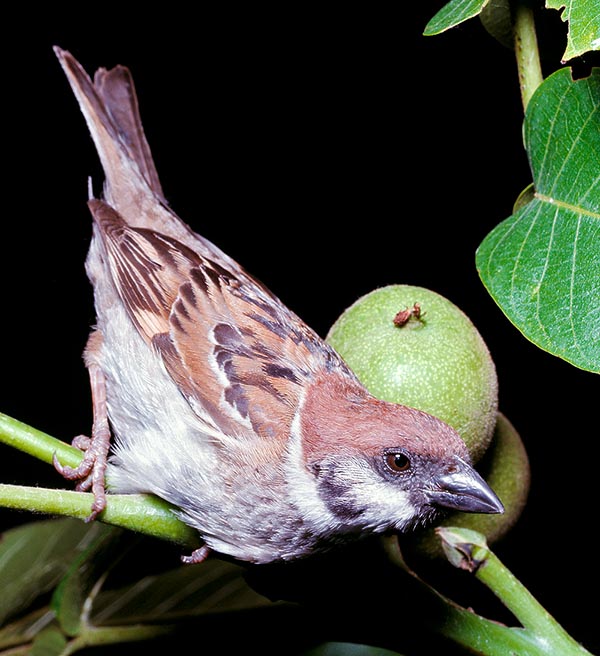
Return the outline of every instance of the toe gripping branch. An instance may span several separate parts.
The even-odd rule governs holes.
[[[90,514],[86,521],[94,520],[103,510],[106,506],[105,475],[110,444],[110,431],[107,412],[105,376],[99,366],[92,363],[88,367],[89,372],[93,406],[93,422],[91,438],[83,435],[74,438],[72,445],[85,453],[80,464],[75,468],[61,465],[55,453],[53,460],[54,467],[65,479],[78,481],[76,487],[78,491],[91,491],[94,496]]]

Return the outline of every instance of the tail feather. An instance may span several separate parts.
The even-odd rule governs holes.
[[[125,67],[119,66],[111,70],[100,69],[93,82],[79,63],[69,52],[55,46],[54,50],[66,75],[84,116],[99,155],[105,175],[104,198],[123,218],[131,226],[149,228],[175,238],[187,244],[191,241],[197,246],[198,238],[167,206],[140,119],[137,100],[131,74]]]
[[[104,200],[121,215],[122,219],[130,226],[150,229],[176,239],[202,256],[208,258],[241,276],[246,274],[237,263],[208,240],[195,233],[169,208],[164,196],[148,143],[143,130],[133,79],[129,70],[121,65],[109,70],[101,68],[97,71],[93,82],[80,64],[68,51],[55,46],[54,50],[66,75],[84,116],[99,155],[106,178],[104,189]]]
[[[120,141],[126,149],[129,155],[136,163],[146,182],[153,192],[157,196],[166,204],[162,189],[149,146],[142,126],[136,92],[132,76],[128,68],[119,65],[110,70],[102,68],[97,71],[94,76],[94,86],[120,137]]]

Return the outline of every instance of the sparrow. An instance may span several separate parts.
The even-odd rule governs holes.
[[[83,355],[91,383],[93,423],[90,437],[78,436],[72,443],[85,452],[80,466],[73,468],[53,463],[65,478],[78,481],[77,489],[93,491],[92,520],[105,509],[107,493],[152,493],[174,505],[178,517],[197,531],[203,545],[182,560],[199,563],[211,552],[256,564],[302,558],[352,539],[387,532],[404,532],[430,522],[443,508],[482,513],[503,512],[502,502],[471,465],[467,448],[457,432],[438,418],[412,408],[379,400],[369,393],[337,353],[277,297],[210,241],[194,232],[168,207],[141,123],[134,82],[128,67],[100,68],[91,79],[69,51],[54,49],[81,109],[100,158],[105,177],[102,198],[88,197],[94,228],[85,268],[93,287],[96,321]]]

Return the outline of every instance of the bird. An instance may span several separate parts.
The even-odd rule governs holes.
[[[370,535],[407,532],[431,523],[445,509],[482,513],[503,513],[501,500],[473,467],[465,443],[454,429],[436,417],[414,408],[381,400],[370,394],[335,350],[260,282],[212,242],[196,233],[168,206],[143,128],[132,74],[127,67],[99,68],[91,78],[71,53],[56,46],[55,52],[80,107],[99,156],[105,179],[100,197],[95,197],[90,182],[87,203],[94,221],[85,268],[94,291],[95,321],[82,356],[90,379],[93,418],[90,436],[77,436],[72,443],[84,452],[80,466],[69,467],[54,459],[55,468],[79,490],[93,492],[90,520],[102,514],[111,493],[149,493],[168,501],[179,518],[198,532],[200,547],[181,558],[188,563],[200,563],[211,553],[248,563],[262,564],[300,559]]]

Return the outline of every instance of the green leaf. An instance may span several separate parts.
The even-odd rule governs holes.
[[[110,568],[124,551],[124,532],[117,528],[99,524],[98,530],[86,548],[74,561],[53,594],[51,605],[62,629],[67,635],[74,636],[78,635],[86,623],[91,601],[98,591],[97,584],[102,581]]]
[[[562,20],[569,23],[567,46],[561,61],[565,62],[589,51],[600,50],[600,9],[597,0],[546,0],[546,7],[558,10],[564,9],[561,15]]]
[[[0,626],[3,626],[6,620],[29,607],[38,597],[52,589],[64,575],[74,557],[83,550],[102,528],[98,525],[89,526],[77,520],[66,519],[33,522],[7,531],[3,534],[0,546]]]
[[[594,68],[591,77],[573,81],[567,68],[554,72],[537,90],[529,102],[524,125],[524,137],[535,186],[533,199],[500,224],[484,239],[476,254],[477,269],[486,288],[508,318],[527,338],[543,349],[583,369],[600,373],[600,68]]]
[[[513,23],[510,0],[491,0],[483,9],[480,15],[480,19],[486,31],[504,46],[511,49],[514,47]]]
[[[452,0],[439,11],[435,15],[427,24],[423,33],[426,37],[436,35],[480,14],[483,9],[490,0]]]
[[[250,588],[243,577],[244,568],[224,561],[213,559],[197,565],[187,565],[156,575],[145,577],[131,585],[117,590],[102,591],[94,603],[91,620],[97,626],[154,622],[170,622],[210,612],[219,612],[261,607],[273,604]]]
[[[30,656],[59,656],[63,651],[67,644],[67,639],[57,627],[49,627],[39,634],[34,641],[30,651]]]

